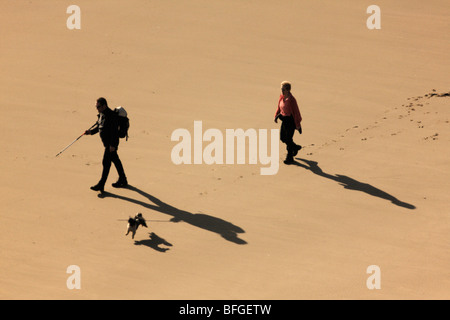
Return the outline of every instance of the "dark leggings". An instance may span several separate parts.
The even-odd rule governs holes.
[[[297,147],[293,140],[294,133],[296,128],[294,119],[292,115],[290,116],[279,116],[282,121],[282,122],[280,130],[280,140],[284,143],[286,144],[286,148],[289,156],[293,154]]]
[[[111,166],[111,161],[115,166],[119,175],[119,179],[126,179],[126,178],[122,164],[117,152],[117,147],[115,151],[111,152],[107,146],[105,150],[102,163],[103,164],[103,168],[102,177],[100,181],[100,183],[104,185],[106,183],[109,173]]]

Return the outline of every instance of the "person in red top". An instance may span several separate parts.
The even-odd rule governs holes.
[[[282,122],[280,132],[280,140],[286,144],[287,153],[286,160],[284,160],[284,164],[289,164],[294,163],[294,157],[302,147],[294,143],[293,136],[297,129],[301,135],[302,133],[301,123],[302,119],[295,97],[291,94],[291,85],[288,81],[281,82],[281,89],[282,93],[279,98],[278,106],[275,115],[275,120],[276,124],[279,118]]]

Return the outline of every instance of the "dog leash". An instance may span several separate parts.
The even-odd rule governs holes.
[[[171,222],[171,220],[150,220],[144,219],[144,221],[155,222]],[[128,221],[128,219],[117,219],[117,221]]]

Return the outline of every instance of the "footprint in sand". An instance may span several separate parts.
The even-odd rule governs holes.
[[[424,140],[438,140],[438,138],[436,138],[440,135],[437,133],[433,135],[428,137],[425,137]]]

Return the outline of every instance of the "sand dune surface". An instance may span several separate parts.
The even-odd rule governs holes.
[[[368,29],[368,3],[357,1],[209,1],[79,0],[69,1],[2,1],[0,13],[0,106],[2,114],[0,176],[0,299],[431,299],[450,299],[450,192],[449,1],[376,1],[381,11],[381,29]],[[203,132],[212,128],[225,135],[227,129],[280,129],[273,121],[280,90],[280,82],[289,80],[301,111],[303,134],[294,134],[294,140],[303,146],[292,165],[284,165],[285,145],[279,142],[279,168],[275,175],[261,175],[262,162],[238,164],[173,164],[171,153],[177,142],[170,139],[174,130],[185,129],[194,135],[195,121],[201,121]],[[54,156],[96,121],[95,100],[104,96],[111,107],[125,106],[130,118],[130,139],[120,141],[119,151],[130,185],[127,189],[111,187],[118,175],[113,167],[103,195],[89,189],[101,178],[103,147],[98,136],[83,136],[58,157]],[[125,235],[128,218],[139,212],[147,219],[148,228],[139,227],[134,239]],[[67,8],[74,3],[80,8],[81,29],[69,29]],[[68,266],[79,266],[81,289],[68,289]],[[368,289],[369,266],[378,266],[380,289]]]

